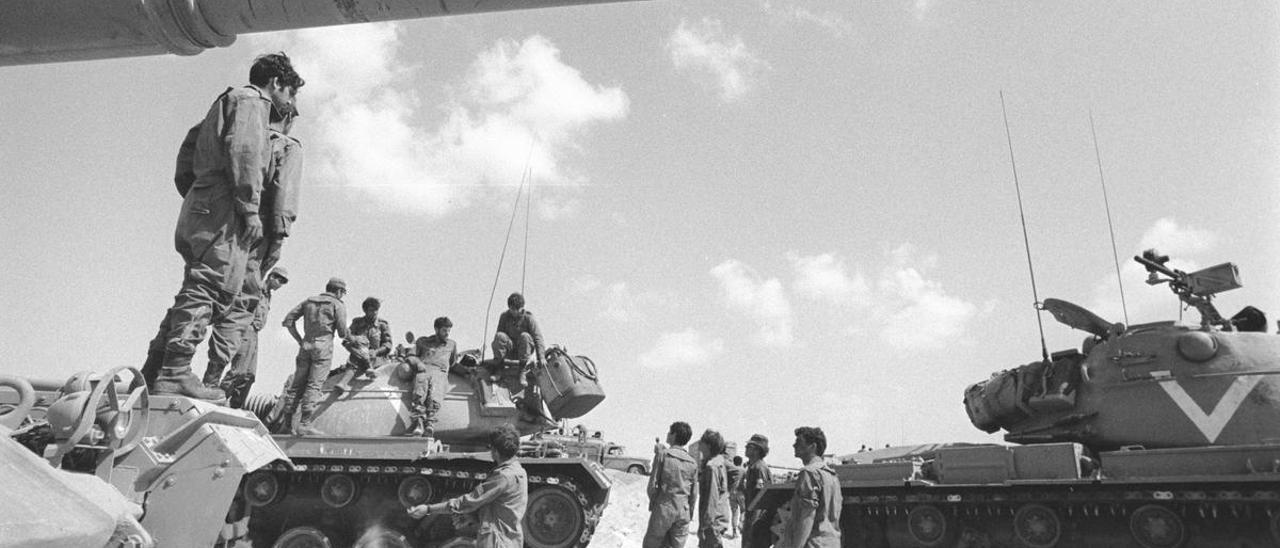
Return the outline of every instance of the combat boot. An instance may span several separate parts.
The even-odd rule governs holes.
[[[141,369],[145,384],[149,390],[154,388],[156,380],[160,373],[164,358],[164,354],[163,347],[159,349],[149,349],[146,359]]]
[[[199,378],[192,373],[190,366],[191,356],[178,356],[174,357],[166,356],[165,362],[150,392],[155,395],[174,394],[202,400],[217,401],[225,399],[225,394],[221,389],[205,387]]]
[[[270,430],[272,434],[291,435],[293,434],[293,429],[292,425],[293,421],[293,416],[292,412],[289,412],[284,415],[276,422],[273,423]]]
[[[405,434],[406,436],[417,437],[423,436],[426,430],[425,429],[424,421],[421,419],[415,419],[413,428]]]

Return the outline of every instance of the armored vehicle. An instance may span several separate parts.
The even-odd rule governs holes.
[[[1202,319],[1199,327],[1163,322],[1128,326],[1107,321],[1079,306],[1049,298],[1040,305],[1063,324],[1089,333],[1081,348],[1052,353],[1046,359],[997,373],[965,390],[964,401],[971,423],[988,433],[1003,429],[1006,440],[1018,445],[930,445],[859,453],[857,462],[836,466],[844,502],[841,524],[845,546],[1013,546],[1043,548],[1058,546],[1138,546],[1149,548],[1229,546],[1238,548],[1280,545],[1280,346],[1279,336],[1265,333],[1266,316],[1249,306],[1231,318],[1221,318],[1211,301],[1214,294],[1240,287],[1237,268],[1229,263],[1190,273],[1166,267],[1167,258],[1151,250],[1134,259],[1147,268],[1149,285],[1166,284],[1188,306],[1198,308]],[[754,501],[758,508],[782,511],[792,486],[779,484]]]
[[[226,526],[226,518],[244,475],[274,462],[287,462],[287,457],[273,441],[264,426],[249,413],[176,396],[148,396],[138,369],[121,367],[100,376],[81,372],[64,382],[34,381],[13,377],[0,377],[0,430],[0,468],[4,468],[5,496],[0,504],[0,546],[212,546]]]
[[[550,455],[576,457],[598,462],[606,468],[636,474],[649,475],[653,459],[628,456],[625,447],[603,439],[603,432],[597,431],[588,436],[586,430],[580,430],[577,435],[554,434],[538,435],[522,445],[521,456],[546,456]]]
[[[448,516],[431,516],[419,521],[407,517],[406,507],[461,495],[479,485],[493,465],[484,440],[488,430],[499,423],[511,423],[525,436],[556,428],[558,419],[582,417],[604,399],[592,361],[554,346],[547,351],[546,366],[523,370],[466,358],[449,373],[449,387],[438,414],[433,447],[424,438],[404,435],[413,429],[409,411],[413,394],[413,374],[404,346],[391,361],[369,370],[373,375],[346,368],[335,369],[326,382],[313,424],[324,436],[275,436],[293,463],[283,460],[246,478],[243,487],[248,538],[257,546],[431,546],[474,533]],[[521,463],[529,475],[529,498],[524,524],[526,546],[537,548],[586,546],[607,502],[611,485],[599,463],[572,457],[521,457]],[[275,396],[254,395],[246,406],[268,422],[282,417]]]

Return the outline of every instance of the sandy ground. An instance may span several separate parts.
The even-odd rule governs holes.
[[[647,524],[649,515],[645,487],[649,476],[630,474],[613,470],[606,471],[613,483],[609,504],[605,510],[590,544],[590,548],[640,548]],[[686,548],[695,548],[697,544],[696,532],[697,522],[690,524],[690,533],[685,543]],[[725,548],[740,548],[740,539],[724,539],[723,544]]]

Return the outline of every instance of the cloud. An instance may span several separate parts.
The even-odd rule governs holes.
[[[823,29],[838,38],[851,34],[853,28],[851,24],[837,13],[831,12],[815,12],[805,7],[788,2],[775,2],[768,0],[761,0],[761,6],[767,14],[801,23],[813,24]]]
[[[880,329],[881,339],[895,348],[924,350],[941,348],[962,336],[968,323],[977,314],[977,307],[972,303],[947,295],[940,283],[926,278],[924,273],[936,263],[936,255],[920,256],[913,246],[905,244],[891,252],[892,264],[883,270],[877,283],[881,308],[885,308],[884,321]]]
[[[677,333],[663,333],[653,348],[638,357],[638,362],[641,367],[653,369],[667,370],[706,365],[724,353],[724,342],[720,339],[708,339],[691,327]]]
[[[776,278],[762,280],[743,263],[733,260],[729,260],[712,269],[709,273],[720,282],[723,296],[727,305],[731,310],[744,314],[756,324],[758,329],[758,344],[770,347],[789,347],[794,341],[792,312],[789,300],[781,282]]]
[[[1187,255],[1206,251],[1216,244],[1217,237],[1210,231],[1180,226],[1173,218],[1160,218],[1149,228],[1143,234],[1140,244],[1143,249],[1156,248],[1164,254],[1174,256]]]
[[[398,24],[354,25],[296,32],[260,40],[278,49],[306,52],[294,59],[300,73],[308,80],[300,99],[302,132],[313,140],[306,143],[308,168],[321,183],[338,184],[369,193],[390,208],[441,216],[468,205],[487,188],[518,183],[527,163],[541,188],[552,188],[536,210],[545,217],[557,218],[576,211],[576,202],[564,195],[585,179],[561,164],[567,152],[582,149],[581,135],[593,125],[625,118],[630,103],[622,89],[594,85],[560,59],[560,51],[547,39],[536,34],[522,41],[502,40],[478,55],[465,76],[450,92],[418,88],[417,68],[399,53]],[[441,120],[434,128],[426,127],[420,120],[435,117]],[[448,96],[441,104],[428,103],[423,97]]]
[[[1193,273],[1203,267],[1197,256],[1213,249],[1219,238],[1213,231],[1180,225],[1174,218],[1159,218],[1143,233],[1138,246],[1131,255],[1121,255],[1120,282],[1113,272],[1102,275],[1094,286],[1089,308],[1107,321],[1115,322],[1126,321],[1126,307],[1128,323],[1138,323],[1178,319],[1181,302],[1171,293],[1166,285],[1149,286],[1144,282],[1147,277],[1146,268],[1127,257],[1152,248],[1169,257],[1168,267]],[[1198,313],[1192,312],[1183,321],[1198,322]],[[1119,282],[1123,283],[1125,294],[1123,304],[1120,298]]]
[[[691,24],[683,20],[667,41],[674,67],[678,70],[694,71],[711,78],[711,82],[718,90],[721,99],[726,102],[733,102],[743,97],[753,87],[753,80],[767,65],[747,48],[740,36],[726,37],[721,22],[711,19],[704,19],[699,23]]]
[[[838,304],[859,306],[867,304],[870,297],[870,288],[861,273],[856,273],[852,276],[848,275],[843,261],[830,253],[811,256],[800,256],[794,253],[787,256],[792,264],[795,277],[792,288],[796,295],[813,300],[829,301]]]

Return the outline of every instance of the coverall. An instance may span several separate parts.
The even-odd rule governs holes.
[[[771,471],[766,463],[762,460],[748,461],[746,472],[743,481],[744,504],[749,507],[759,492],[772,483]],[[744,521],[742,527],[742,548],[763,547],[767,546],[771,543],[772,535],[768,530],[769,523],[760,523],[758,532],[756,522],[761,520],[762,511],[758,510],[744,511]]]
[[[475,513],[479,526],[475,547],[480,548],[524,548],[522,523],[528,500],[528,482],[526,472],[515,457],[497,465],[483,482],[470,492],[460,497],[429,505],[429,512],[433,514],[447,512],[455,514]]]
[[[242,408],[252,385],[256,379],[259,332],[263,329],[270,308],[271,292],[264,284],[263,294],[256,306],[250,326],[242,331],[242,336],[230,365],[230,370],[220,386],[229,397],[229,407],[237,409]]]
[[[349,333],[346,327],[346,311],[341,299],[334,294],[326,292],[309,298],[296,306],[286,315],[283,323],[286,327],[293,326],[300,316],[304,322],[303,341],[299,349],[292,383],[282,403],[286,419],[291,419],[294,409],[301,407],[301,425],[308,425],[313,417],[315,407],[321,396],[321,388],[330,368],[333,352],[333,335],[335,331],[344,339],[349,338]],[[284,427],[290,426],[287,420]]]
[[[190,374],[190,363],[199,343],[204,340],[211,318],[216,314],[225,314],[241,291],[250,250],[258,242],[247,240],[245,218],[259,214],[260,195],[270,156],[268,125],[272,104],[269,98],[254,86],[230,88],[216,99],[200,125],[192,156],[192,172],[195,176],[185,196],[175,231],[175,248],[185,261],[183,284],[160,326],[165,329],[163,362],[154,387],[166,392],[171,391]]]
[[[444,396],[449,387],[448,372],[450,368],[457,360],[457,347],[455,341],[447,338],[443,340],[436,334],[418,338],[415,342],[414,355],[417,359],[411,412],[412,419],[416,422],[421,421],[425,429],[425,436],[432,437]]]
[[[791,515],[785,529],[785,535],[779,541],[778,546],[789,548],[841,548],[841,532],[839,528],[842,500],[840,484],[834,470],[820,460],[806,464],[799,472],[795,490],[791,502]]]
[[[271,158],[261,196],[260,214],[265,236],[250,252],[241,293],[226,314],[215,315],[208,350],[208,361],[203,381],[207,387],[219,386],[219,380],[228,363],[235,359],[243,360],[239,347],[249,336],[253,337],[256,351],[256,335],[249,323],[261,322],[257,308],[265,290],[262,280],[262,274],[271,270],[278,261],[282,243],[296,217],[296,203],[301,173],[302,153],[300,142],[282,132],[282,121],[273,120],[269,134],[271,149]],[[183,153],[179,154],[177,181],[182,179]],[[254,381],[251,376],[243,387],[241,401]],[[182,151],[189,149],[185,141]],[[240,386],[244,380],[239,380],[235,386]],[[195,137],[189,132],[188,141]],[[256,355],[253,368],[256,373]]]
[[[643,541],[643,548],[682,548],[687,535],[687,528],[692,517],[691,498],[696,494],[698,467],[696,460],[682,447],[674,446],[663,450],[656,459],[647,489],[649,500],[650,517]]]
[[[544,344],[542,335],[531,312],[523,309],[517,312],[506,310],[499,317],[497,331],[492,346],[495,359],[514,359],[523,362],[536,353],[538,363],[544,362]]]
[[[700,548],[720,548],[722,544],[721,539],[730,528],[729,490],[725,458],[722,454],[711,458],[702,466],[699,484],[699,525],[698,536]]]

